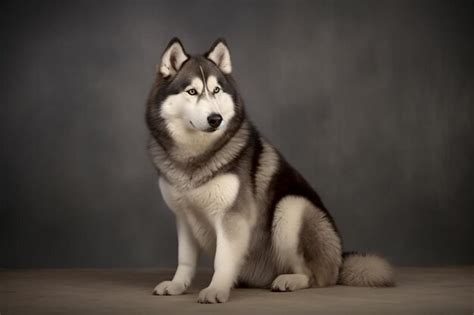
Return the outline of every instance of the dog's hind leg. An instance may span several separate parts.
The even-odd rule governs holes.
[[[271,291],[293,291],[310,287],[311,271],[306,265],[303,255],[299,249],[301,228],[303,223],[303,218],[304,214],[307,210],[307,204],[306,200],[300,197],[292,196],[287,196],[277,203],[275,210],[272,227],[272,243],[275,257],[277,262],[278,268],[281,274],[275,278],[271,286]]]
[[[318,287],[322,287],[334,285],[338,282],[339,272],[342,262],[342,245],[340,237],[335,227],[328,217],[326,213],[311,204],[305,214],[300,235],[300,250],[303,254],[305,262],[308,267],[311,271],[312,277],[312,285]]]
[[[323,212],[316,207],[304,197],[296,196],[287,196],[278,202],[275,210],[272,227],[272,240],[275,257],[281,274],[273,282],[270,288],[274,291],[292,291],[313,286],[326,286],[336,284],[341,258],[341,248],[339,236]]]

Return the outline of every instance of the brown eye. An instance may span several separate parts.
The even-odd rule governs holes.
[[[190,95],[196,95],[197,93],[198,92],[194,89],[191,89],[187,90],[187,93]]]
[[[213,91],[214,95],[215,94],[219,93],[221,89],[219,87],[215,87]]]

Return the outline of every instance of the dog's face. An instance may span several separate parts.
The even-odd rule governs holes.
[[[176,143],[191,147],[195,145],[206,146],[223,135],[241,115],[242,110],[238,100],[237,94],[231,75],[232,68],[229,49],[223,40],[216,41],[207,54],[196,56],[191,56],[187,54],[179,40],[173,39],[164,52],[158,69],[158,76],[155,90],[152,94],[147,113],[148,123],[151,129],[157,128],[156,124],[163,124],[167,135]]]

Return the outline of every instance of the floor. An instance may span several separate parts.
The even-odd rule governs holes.
[[[278,293],[260,289],[234,289],[229,303],[214,305],[204,305],[196,303],[198,290],[206,285],[210,278],[210,272],[200,272],[193,286],[188,294],[181,296],[153,296],[151,292],[155,285],[162,280],[169,279],[173,270],[135,269],[58,269],[26,270],[0,269],[0,315],[31,314],[181,314],[189,313],[196,314],[224,313],[229,314],[293,314],[364,313],[401,313],[406,314],[417,313],[473,314],[474,288],[474,266],[450,268],[397,268],[397,286],[393,288],[361,288],[338,286],[320,289],[316,288],[289,293]]]

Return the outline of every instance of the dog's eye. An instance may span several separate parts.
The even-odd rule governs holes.
[[[219,93],[221,89],[219,87],[215,87],[213,91],[214,95],[215,94]]]
[[[196,95],[197,93],[198,92],[194,89],[190,89],[186,91],[189,95]]]

